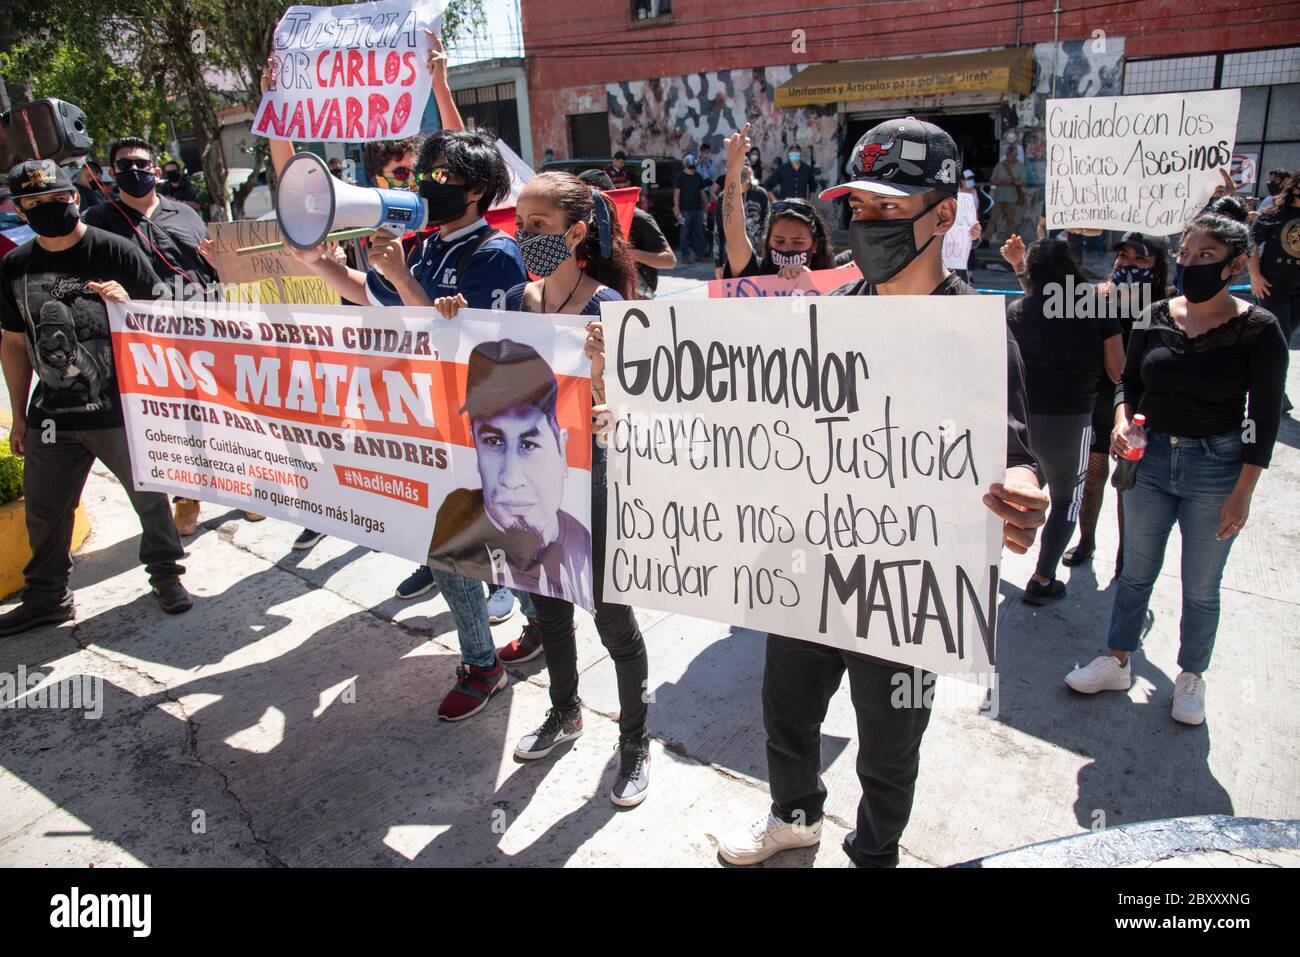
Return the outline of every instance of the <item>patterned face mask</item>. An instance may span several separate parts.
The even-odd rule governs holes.
[[[769,250],[769,256],[770,262],[775,266],[782,268],[790,266],[804,266],[808,265],[810,252],[806,250],[791,254],[782,253],[775,250]]]
[[[1112,279],[1117,285],[1126,284],[1130,285],[1149,284],[1154,282],[1154,272],[1151,268],[1132,266],[1115,267],[1112,273]]]
[[[570,251],[564,234],[545,234],[520,230],[516,237],[525,267],[530,274],[543,278],[549,276],[570,256]]]

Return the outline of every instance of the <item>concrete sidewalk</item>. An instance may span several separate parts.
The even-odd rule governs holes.
[[[238,514],[207,505],[186,564],[196,607],[185,616],[163,616],[137,563],[138,526],[118,483],[97,469],[84,494],[96,527],[75,566],[77,622],[0,640],[0,675],[39,669],[55,678],[102,677],[103,717],[90,721],[74,710],[0,710],[0,865],[521,865],[716,866],[717,836],[763,812],[768,804],[761,709],[762,635],[653,611],[638,613],[650,651],[652,794],[640,808],[622,812],[611,806],[617,704],[613,669],[586,614],[578,617],[586,733],[572,748],[535,765],[514,761],[514,742],[541,720],[548,705],[544,658],[512,671],[511,685],[481,715],[456,725],[436,721],[436,706],[453,681],[458,645],[442,598],[402,602],[390,596],[410,567],[403,561],[328,537],[308,554],[289,549],[297,529],[276,520],[250,525]],[[1218,652],[1208,679],[1208,721],[1199,729],[1177,725],[1169,716],[1179,615],[1178,545],[1172,541],[1131,693],[1088,698],[1067,691],[1061,676],[1102,650],[1111,601],[1115,519],[1110,489],[1095,563],[1070,571],[1068,598],[1039,611],[1018,600],[1034,555],[1004,557],[997,712],[981,715],[970,702],[937,709],[924,742],[915,811],[904,839],[904,865],[946,865],[1100,827],[1203,813],[1300,819],[1300,509],[1300,424],[1288,419],[1227,570]],[[823,750],[829,817],[820,848],[782,854],[773,865],[846,866],[839,841],[852,824],[859,794],[852,708],[843,688],[826,719]],[[1294,856],[1214,853],[1197,863],[1294,863]],[[703,295],[702,275],[665,275],[664,295]],[[515,619],[495,628],[499,646],[517,635]],[[1300,396],[1300,371],[1292,369],[1290,394]]]

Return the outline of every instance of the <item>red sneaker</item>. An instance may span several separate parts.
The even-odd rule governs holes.
[[[439,719],[449,721],[459,721],[474,715],[484,708],[492,696],[507,686],[508,678],[499,660],[491,669],[462,664],[457,666],[457,683],[443,700],[438,710]]]
[[[542,654],[544,649],[541,638],[540,624],[536,620],[528,619],[520,636],[499,651],[498,655],[500,662],[515,664],[531,660]]]

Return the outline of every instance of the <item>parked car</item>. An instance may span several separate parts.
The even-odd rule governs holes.
[[[630,180],[636,185],[648,185],[650,190],[651,212],[667,238],[675,246],[679,230],[673,212],[673,180],[682,167],[680,159],[663,156],[637,156],[627,156],[625,164]],[[559,160],[545,163],[540,171],[557,170],[577,175],[588,170],[597,169],[602,170],[613,163],[613,157],[606,156]],[[653,170],[653,183],[642,182]]]

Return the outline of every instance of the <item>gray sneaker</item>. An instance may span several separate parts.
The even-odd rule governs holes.
[[[541,726],[534,731],[522,737],[514,752],[515,756],[522,760],[534,760],[547,757],[558,745],[581,736],[583,730],[580,703],[576,702],[567,709],[552,708],[548,710],[546,719]]]
[[[611,791],[611,799],[614,805],[621,807],[633,807],[638,805],[647,797],[649,784],[648,767],[650,761],[649,736],[644,733],[638,736],[627,738],[621,736],[616,748],[620,756],[620,767],[616,781]]]

